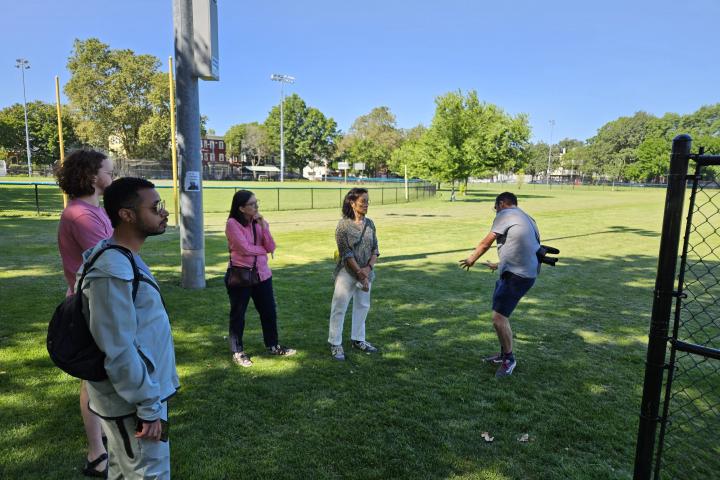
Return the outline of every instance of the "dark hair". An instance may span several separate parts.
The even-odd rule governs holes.
[[[355,217],[353,209],[351,204],[364,194],[368,194],[368,190],[364,188],[352,188],[348,192],[344,198],[342,209],[342,213],[344,218],[354,219]]]
[[[496,207],[502,202],[508,203],[517,207],[518,203],[516,195],[510,192],[503,192],[496,197],[495,202]]]
[[[95,194],[95,189],[93,185],[94,180],[107,156],[101,152],[93,150],[82,149],[71,152],[67,157],[62,164],[58,166],[55,173],[58,184],[63,191],[72,198]]]
[[[118,226],[122,221],[119,215],[119,210],[123,208],[137,208],[139,201],[139,196],[138,191],[146,189],[151,189],[155,187],[153,183],[145,179],[132,177],[125,177],[113,181],[111,185],[105,189],[103,197],[103,204],[114,228]]]
[[[236,220],[244,226],[248,225],[248,222],[244,215],[239,211],[239,207],[244,207],[250,199],[254,194],[252,191],[246,190],[238,190],[234,195],[231,203],[231,207],[228,218],[232,218]]]

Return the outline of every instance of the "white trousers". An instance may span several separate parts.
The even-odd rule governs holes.
[[[365,324],[370,305],[370,291],[366,292],[356,286],[358,280],[343,268],[339,272],[336,278],[334,292],[332,300],[329,324],[329,333],[328,342],[332,345],[342,345],[342,334],[345,315],[351,299],[353,300],[352,317],[352,326],[351,339],[355,341],[365,341]]]

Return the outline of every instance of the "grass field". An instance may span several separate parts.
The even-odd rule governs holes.
[[[334,209],[267,212],[278,247],[272,264],[282,342],[300,350],[294,358],[277,359],[264,356],[257,314],[250,312],[244,343],[256,364],[248,370],[233,366],[226,343],[228,302],[222,282],[228,251],[223,232],[227,198],[206,200],[206,234],[207,289],[189,292],[179,287],[179,241],[176,229],[148,240],[142,254],[161,282],[173,326],[182,391],[171,403],[172,471],[178,479],[342,478],[563,479],[626,479],[631,477],[664,195],[663,190],[612,191],[523,188],[518,192],[521,207],[537,219],[545,242],[563,251],[557,268],[547,268],[512,317],[518,366],[512,378],[496,381],[493,369],[480,363],[481,356],[498,350],[488,311],[496,275],[480,268],[464,273],[456,265],[488,231],[493,217],[492,201],[498,189],[473,190],[454,204],[439,198],[384,206],[373,196],[369,215],[377,225],[381,254],[368,324],[368,339],[383,350],[378,356],[350,352],[347,363],[331,362],[326,342],[330,301],[334,226],[340,214]],[[51,313],[66,291],[56,247],[57,215],[18,216],[0,203],[0,291],[0,478],[79,479],[85,443],[77,403],[79,383],[53,367],[45,351],[44,336]],[[720,468],[717,454],[701,465],[696,478],[711,478]],[[483,431],[495,437],[491,443],[482,440]],[[494,249],[486,258],[496,260]]]

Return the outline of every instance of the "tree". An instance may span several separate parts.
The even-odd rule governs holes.
[[[232,125],[226,133],[224,137],[228,155],[236,159],[241,159],[249,162],[254,166],[258,165],[268,154],[269,149],[267,143],[267,137],[264,126],[255,122],[250,123]]]
[[[241,159],[241,154],[242,142],[245,135],[247,124],[237,124],[231,126],[224,135],[224,140],[228,157],[235,159]]]
[[[637,149],[637,161],[628,166],[626,173],[629,179],[644,182],[653,179],[658,181],[667,174],[669,166],[669,160],[670,142],[663,138],[646,138]]]
[[[36,101],[27,104],[28,120],[28,130],[30,138],[32,161],[38,164],[52,164],[59,159],[60,153],[57,126],[57,113],[55,104]],[[26,145],[24,116],[23,105],[15,104],[0,110],[0,146],[8,151],[9,156],[12,151],[19,158],[25,158]],[[79,146],[80,143],[76,134],[73,120],[65,108],[63,110],[63,139],[66,150]]]
[[[169,125],[167,83],[165,75],[159,71],[160,60],[151,55],[137,55],[131,50],[113,50],[96,38],[84,40],[75,40],[72,53],[66,66],[72,75],[64,89],[77,120],[78,135],[86,142],[97,147],[106,148],[110,135],[116,135],[128,157],[138,157],[149,151],[166,152],[169,139],[169,126],[164,125],[165,120]]]
[[[528,160],[524,168],[525,173],[531,175],[531,180],[534,181],[536,176],[541,173],[545,173],[547,170],[549,151],[549,147],[547,143],[539,142],[538,143],[530,144],[528,148]]]
[[[716,137],[720,136],[720,103],[716,104],[703,106],[695,112],[684,116],[680,119],[677,133],[687,133],[695,138],[704,137]]]
[[[336,122],[331,118],[325,117],[318,109],[308,106],[296,93],[285,99],[283,108],[284,122],[284,141],[285,159],[287,168],[301,170],[311,161],[331,158],[336,148],[336,143],[339,136]],[[279,156],[280,148],[280,105],[273,107],[264,123],[270,153]]]
[[[631,117],[621,117],[602,126],[594,137],[588,140],[591,156],[597,172],[615,181],[620,179],[624,174],[626,166],[630,165],[638,159],[636,150],[645,139],[658,128],[658,118],[643,112],[637,112]]]
[[[365,164],[367,170],[373,175],[386,170],[392,153],[400,144],[402,140],[401,132],[396,128],[396,116],[385,106],[375,108],[366,115],[358,117],[353,123],[348,133],[342,140],[339,147],[340,153],[346,160],[353,163],[360,162]]]
[[[522,114],[512,117],[495,105],[479,101],[476,91],[469,91],[466,97],[459,90],[436,98],[436,110],[431,126],[418,141],[409,144],[398,156],[415,160],[414,164],[409,165],[411,171],[424,171],[431,178],[440,181],[466,181],[471,176],[484,176],[496,171],[507,171],[521,167],[526,161],[530,130],[526,114]],[[416,154],[426,155],[426,159],[417,159]]]

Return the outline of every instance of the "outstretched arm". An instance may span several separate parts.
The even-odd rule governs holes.
[[[466,259],[459,261],[460,267],[469,270],[482,255],[490,249],[497,238],[497,234],[491,231],[485,238],[484,237],[475,249]],[[488,267],[492,270],[497,269],[497,264],[487,263]]]

